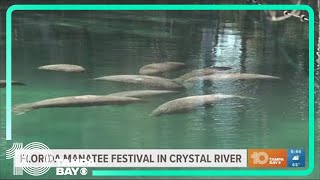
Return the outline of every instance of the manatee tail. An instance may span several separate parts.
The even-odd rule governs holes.
[[[184,82],[184,78],[183,80],[180,76],[179,78],[171,79],[174,81],[181,84]]]
[[[195,82],[185,81],[188,79],[182,78],[177,78],[175,79],[171,79],[174,81],[179,84],[180,84],[186,88],[187,88],[187,89],[192,87],[192,85],[193,87]]]
[[[19,115],[23,114],[30,111],[34,109],[30,104],[21,104],[19,105],[13,106],[12,111],[14,114]]]
[[[244,96],[240,96],[236,95],[235,97],[242,99],[246,99],[257,100],[257,98]]]
[[[152,117],[160,116],[161,113],[154,111],[150,113],[149,116]]]
[[[151,117],[160,116],[162,114],[161,109],[159,106],[158,108],[152,111],[149,115]]]
[[[277,76],[265,75],[260,75],[256,77],[259,77],[257,78],[266,79],[270,79],[283,80],[281,78]]]

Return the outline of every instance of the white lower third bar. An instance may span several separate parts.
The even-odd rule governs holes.
[[[48,167],[147,167],[160,167],[164,168],[169,167],[206,167],[210,168],[215,167],[247,167],[247,149],[217,149],[213,150],[203,149],[111,149],[98,149],[51,149],[53,150],[43,152],[38,150],[33,152],[32,150],[15,152],[15,162],[17,167],[37,167],[41,166]]]

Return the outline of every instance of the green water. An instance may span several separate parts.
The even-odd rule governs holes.
[[[175,61],[187,63],[188,68],[164,74],[168,78],[175,78],[194,69],[212,66],[232,66],[231,72],[240,72],[266,74],[282,77],[280,81],[270,80],[251,80],[212,82],[199,81],[177,94],[165,95],[150,98],[148,103],[113,106],[38,109],[21,115],[12,115],[12,133],[13,141],[5,141],[5,89],[1,89],[1,178],[22,178],[12,175],[12,161],[5,160],[4,149],[9,149],[13,142],[21,142],[25,144],[36,141],[41,142],[53,149],[89,148],[93,149],[132,148],[206,148],[210,149],[237,148],[303,148],[308,149],[308,28],[306,23],[301,23],[294,18],[278,23],[265,21],[258,12],[168,12],[164,11],[150,12],[97,12],[93,11],[81,12],[53,12],[39,11],[25,12],[14,12],[12,32],[12,79],[25,82],[27,86],[13,86],[13,105],[57,97],[90,94],[100,95],[129,90],[147,89],[147,87],[103,81],[95,82],[92,78],[108,75],[127,74],[138,74],[140,67],[154,62]],[[217,103],[210,107],[197,109],[189,113],[150,117],[149,114],[160,105],[168,101],[185,96],[210,94],[213,93],[233,94],[257,98],[259,100],[228,100]],[[78,64],[88,69],[88,74],[70,74],[59,72],[40,71],[36,68],[42,65],[59,63]],[[319,177],[319,122],[316,126],[316,160],[315,171],[309,178]],[[57,178],[51,169],[43,178]],[[1,66],[1,79],[5,78],[4,65]],[[4,55],[1,55],[1,64],[5,63]],[[25,174],[23,178],[34,178]]]

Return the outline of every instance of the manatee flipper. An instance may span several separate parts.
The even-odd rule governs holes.
[[[31,105],[27,104],[22,104],[14,106],[13,105],[12,111],[14,114],[19,115],[23,114],[30,111],[34,109]]]

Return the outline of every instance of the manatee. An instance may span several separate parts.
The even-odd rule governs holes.
[[[77,73],[86,72],[85,68],[81,67],[83,66],[68,64],[54,64],[52,65],[47,65],[38,67],[39,70],[57,71],[66,72],[70,72]]]
[[[27,85],[25,83],[17,81],[11,81],[11,84],[14,85]],[[0,88],[2,88],[6,87],[6,80],[0,80]]]
[[[162,63],[155,63],[147,65],[144,66],[139,69],[139,74],[144,75],[158,75],[158,74],[170,71],[181,69],[186,67],[186,65],[185,63],[175,62],[164,62]]]
[[[199,80],[209,80],[213,81],[220,80],[234,80],[243,79],[247,80],[254,79],[274,79],[278,80],[282,79],[279,77],[268,75],[256,74],[238,73],[231,73],[233,74],[228,73],[224,73],[222,74],[218,74],[203,76],[190,78],[185,81],[186,82],[194,81]]]
[[[153,111],[150,115],[153,116],[158,116],[166,114],[170,114],[187,112],[195,109],[198,107],[209,105],[215,102],[225,99],[233,98],[248,99],[256,99],[254,98],[235,95],[230,95],[218,93],[219,94],[201,95],[184,97],[167,102],[161,105]]]
[[[164,90],[139,90],[135,91],[126,91],[110,94],[108,95],[115,96],[123,96],[127,97],[144,98],[158,95],[174,93],[178,93],[178,91]]]
[[[51,108],[72,107],[86,107],[93,106],[114,105],[123,105],[133,103],[144,102],[146,101],[138,98],[128,97],[113,96],[107,95],[100,96],[98,95],[81,95],[79,96],[70,96],[48,99],[35,102],[17,105],[13,107],[13,112],[19,115],[32,110],[43,108]]]
[[[232,69],[229,67],[210,67],[212,68],[208,68],[200,69],[192,70],[192,71],[183,75],[178,78],[174,79],[174,80],[178,82],[182,82],[190,78],[201,76],[209,75],[222,72],[228,70]]]
[[[137,84],[146,86],[159,89],[176,90],[181,90],[185,88],[184,86],[179,83],[174,81],[174,80],[153,76],[141,75],[112,75],[110,76],[106,76],[95,78],[93,79],[96,80],[103,80],[107,81],[120,82],[132,84]]]

